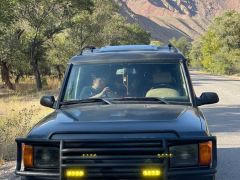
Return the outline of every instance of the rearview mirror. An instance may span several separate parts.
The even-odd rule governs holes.
[[[55,100],[54,96],[42,96],[40,100],[40,104],[47,107],[52,108],[53,108],[55,101]]]
[[[200,98],[198,98],[198,100],[197,105],[199,106],[207,104],[213,104],[219,102],[219,98],[217,94],[218,93],[210,92],[205,92],[201,94]]]

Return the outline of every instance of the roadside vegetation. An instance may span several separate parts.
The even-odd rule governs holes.
[[[39,100],[42,95],[57,95],[60,86],[60,82],[58,79],[48,78],[46,84],[44,84],[42,92],[36,92],[35,87],[35,83],[33,78],[27,77],[29,78],[22,78],[21,82],[16,86],[17,91],[8,90],[10,89],[2,88],[4,83],[0,82],[0,165],[6,160],[12,160],[16,158],[16,150],[15,137],[24,137],[29,131],[33,125],[48,114],[54,110],[47,108],[40,105]]]
[[[208,72],[214,74],[231,75],[235,74],[240,75],[240,13],[236,11],[228,11],[218,17],[216,17],[210,25],[205,33],[197,39],[192,42],[188,39],[184,37],[177,39],[174,38],[169,41],[179,49],[189,60],[192,67],[201,69]]]
[[[107,45],[130,44],[148,44],[150,41],[150,34],[141,29],[137,24],[128,23],[127,20],[120,15],[118,6],[114,1],[104,0],[14,0],[6,0],[1,2],[0,7],[0,62],[1,76],[2,80],[7,87],[11,89],[16,89],[15,85],[19,82],[22,77],[31,75],[34,76],[37,91],[42,90],[44,81],[43,76],[48,75],[56,75],[60,80],[63,75],[66,63],[69,58],[74,55],[80,53],[82,49],[86,46],[92,45],[97,47]]]
[[[225,74],[229,75],[234,74],[240,74],[240,13],[235,11],[228,11],[222,15],[215,18],[205,34],[195,41],[194,40],[190,54],[191,64],[196,67],[199,67],[211,73],[218,74]]]

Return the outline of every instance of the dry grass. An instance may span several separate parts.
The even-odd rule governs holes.
[[[51,94],[57,94],[57,90],[59,86],[59,80],[48,79],[47,82],[50,85],[44,87],[45,90],[41,92],[34,92],[34,85],[29,79],[25,79],[25,81],[21,83],[17,86],[17,91],[13,92],[5,89],[0,89],[0,163],[4,160],[8,160],[15,159],[16,155],[16,148],[15,137],[24,137],[29,131],[33,125],[34,125],[46,115],[53,111],[52,109],[44,107],[40,105],[39,100],[42,95]]]
[[[22,95],[31,93],[36,92],[35,83],[35,79],[31,76],[27,77],[24,77],[24,79],[22,79],[21,83],[17,84],[16,87],[16,92],[13,93],[17,94],[15,93]],[[54,77],[48,76],[42,78],[43,89],[44,91],[51,90],[56,90],[60,88],[61,82],[60,80]]]

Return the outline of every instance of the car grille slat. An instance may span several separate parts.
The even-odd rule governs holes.
[[[86,147],[91,148],[112,147],[110,148],[117,147],[122,147],[122,143],[120,142],[113,142],[109,143],[111,142],[105,143],[106,142],[101,143],[91,142],[93,143],[90,142],[86,143],[67,143],[65,146],[65,148],[69,147],[74,148],[72,147],[78,148],[76,147],[86,148]],[[132,147],[130,148],[137,147],[155,147],[153,146],[157,147],[162,144],[161,143],[161,142],[156,143],[152,142],[144,143],[146,144],[140,143],[136,143],[133,142],[129,143],[124,143],[124,147]]]
[[[166,153],[163,140],[155,140],[148,141],[148,139],[143,140],[139,140],[136,142],[129,140],[124,139],[115,141],[110,140],[109,142],[105,140],[102,142],[93,142],[89,141],[79,142],[78,141],[74,142],[62,141],[61,150],[60,160],[61,172],[64,173],[64,169],[69,168],[75,167],[84,168],[87,172],[87,177],[107,177],[118,174],[122,176],[137,176],[141,175],[142,168],[147,167],[162,167],[164,163],[164,159],[158,157],[158,154]]]
[[[62,151],[63,153],[68,152],[79,152],[90,153],[97,152],[95,153],[100,152],[127,152],[125,151],[129,152],[131,151],[138,152],[136,151],[150,152],[154,151],[157,152],[161,150],[160,148],[149,147],[147,148],[148,147],[142,148],[143,147],[139,148],[122,148],[118,147],[120,148],[81,148],[63,149]]]
[[[70,164],[78,166],[78,164],[94,166],[96,164],[101,164],[99,165],[106,164],[115,164],[116,162],[120,164],[134,165],[139,166],[137,165],[141,165],[141,166],[147,163],[148,165],[150,164],[152,165],[156,163],[159,165],[160,161],[157,159],[148,160],[142,159],[131,159],[133,160],[125,159],[117,160],[113,159],[109,160],[90,160],[84,159],[86,160],[67,160],[63,161],[65,165],[66,164]]]
[[[130,163],[126,161],[125,163],[119,163],[121,162],[113,163],[97,163],[89,164],[91,163],[81,164],[63,164],[62,167],[84,167],[82,168],[88,167],[86,168],[91,167],[101,167],[99,168],[104,167],[109,167],[111,169],[114,167],[142,167],[146,166],[145,164],[141,163],[134,163],[130,164]],[[148,166],[151,167],[159,167],[159,163],[148,163]],[[139,170],[141,170],[140,168]]]
[[[116,160],[121,159],[126,159],[128,160],[135,159],[133,160],[138,159],[149,159],[156,158],[156,155],[143,155],[139,156],[137,155],[133,156],[127,155],[122,156],[124,155],[110,156],[106,156],[102,155],[104,156],[98,156],[94,157],[88,156],[89,157],[75,156],[63,156],[62,159],[65,160],[94,160],[96,159],[100,160],[105,159],[105,160],[110,159]]]

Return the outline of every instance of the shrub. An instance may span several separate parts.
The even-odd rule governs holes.
[[[29,131],[33,125],[46,115],[53,110],[40,106],[39,101],[41,94],[35,94],[37,93],[25,96],[17,95],[10,95],[3,97],[1,97],[0,102],[0,110],[1,108],[0,117],[1,118],[0,125],[0,160],[8,160],[16,158],[16,148],[15,137],[24,137]]]

